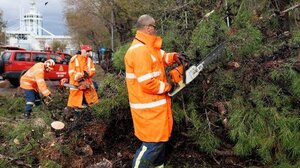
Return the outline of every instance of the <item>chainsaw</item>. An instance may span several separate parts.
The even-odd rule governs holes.
[[[78,89],[78,87],[74,85],[68,83],[64,83],[63,86],[68,87],[66,88]]]
[[[210,64],[217,59],[222,56],[225,50],[225,43],[222,43],[211,51],[206,57],[205,59],[198,64],[196,65],[188,66],[188,64],[187,63],[182,61],[182,64],[175,68],[169,71],[170,80],[175,84],[175,88],[170,92],[168,94],[169,96],[173,96],[180,91],[188,84],[195,79],[206,66]]]
[[[62,85],[68,88],[74,89],[85,90],[91,88],[91,86],[86,82],[80,82],[78,86],[73,85],[68,83],[65,83]]]

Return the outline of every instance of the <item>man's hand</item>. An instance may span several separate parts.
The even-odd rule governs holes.
[[[52,95],[49,95],[45,97],[44,96],[43,101],[45,104],[46,105],[48,106],[53,100],[51,96]]]
[[[63,87],[66,82],[67,84],[69,80],[68,79],[68,78],[62,78],[59,82],[59,87]]]
[[[175,55],[174,53],[173,60],[178,64],[183,64],[183,61],[187,60],[186,59],[184,54],[180,54],[176,53]]]

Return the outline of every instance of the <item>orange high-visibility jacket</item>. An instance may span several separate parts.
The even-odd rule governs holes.
[[[95,73],[95,67],[93,62],[91,58],[87,56],[78,55],[74,55],[71,59],[69,63],[69,70],[70,84],[72,84],[76,86],[78,86],[78,80],[82,77],[84,76],[84,71],[88,72],[88,77],[85,81],[93,87],[89,89],[84,91],[73,88],[70,88],[70,93],[68,101],[68,106],[71,107],[76,107],[81,108],[82,104],[83,96],[85,96],[86,100],[89,105],[98,102],[98,97],[94,87],[91,79],[90,79]]]
[[[51,95],[49,94],[51,93],[48,89],[44,79],[44,63],[37,63],[33,66],[21,77],[20,82],[20,87],[24,89],[34,90],[38,92],[40,92],[45,96]]]
[[[135,134],[141,141],[148,142],[163,142],[168,141],[172,130],[173,122],[171,107],[171,100],[167,93],[171,88],[170,84],[167,81],[164,67],[173,63],[174,63],[173,57],[175,53],[167,53],[160,49],[161,47],[162,41],[161,37],[149,35],[139,31],[138,31],[133,41],[124,58],[126,70],[126,80],[129,98],[130,107],[133,120]]]
[[[92,80],[88,79],[95,75],[95,67],[93,62],[91,58],[87,56],[77,55],[76,55],[72,57],[69,63],[68,70],[69,75],[70,79],[70,84],[72,84],[76,86],[78,85],[78,79],[84,76],[84,72],[85,70],[88,74],[89,78],[88,77],[87,81],[91,84],[92,84]]]

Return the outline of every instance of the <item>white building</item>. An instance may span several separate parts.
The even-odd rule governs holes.
[[[31,6],[28,12],[21,17],[23,18],[20,18],[20,25],[17,27],[11,27],[6,30],[7,41],[8,45],[13,46],[24,48],[28,50],[43,50],[48,47],[50,47],[52,42],[55,41],[59,41],[67,45],[66,49],[68,53],[69,52],[74,48],[71,41],[71,37],[69,36],[59,36],[55,35],[43,28],[43,17],[39,11],[37,10],[35,1],[31,0],[30,5]]]

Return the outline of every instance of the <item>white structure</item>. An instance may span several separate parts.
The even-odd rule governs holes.
[[[19,27],[11,27],[6,30],[6,35],[8,38],[7,42],[9,46],[14,46],[24,48],[28,50],[43,50],[48,47],[50,47],[52,42],[55,41],[59,41],[62,43],[66,44],[66,48],[67,52],[72,50],[73,47],[71,41],[71,37],[69,36],[59,36],[55,35],[43,28],[43,16],[38,11],[36,7],[36,4],[34,0],[31,0],[30,5],[31,6],[28,13],[24,14],[22,18],[20,18],[20,23]]]
[[[42,35],[42,23],[43,19],[42,15],[38,12],[34,1],[32,0],[30,4],[31,6],[29,12],[23,16],[23,21],[24,25],[20,27],[25,31],[34,33],[36,35]]]

